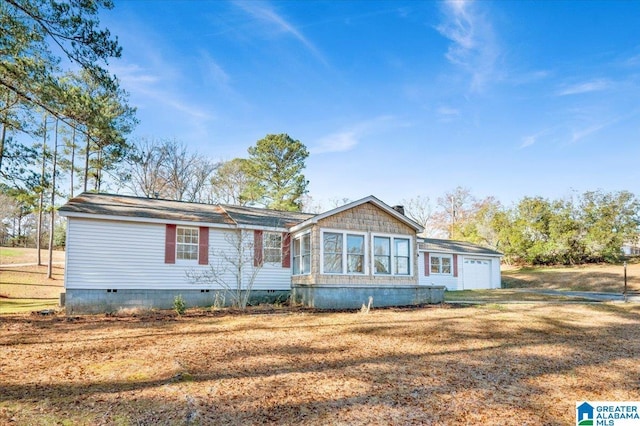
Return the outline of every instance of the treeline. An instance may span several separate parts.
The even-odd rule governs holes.
[[[525,197],[512,207],[505,207],[493,197],[477,200],[468,189],[458,187],[438,199],[432,214],[428,199],[419,197],[405,201],[407,213],[426,227],[426,235],[468,241],[501,251],[505,256],[504,260],[509,263],[537,265],[548,264],[578,264],[596,262],[617,262],[623,257],[622,247],[624,243],[637,244],[639,239],[640,203],[635,195],[627,191],[609,192],[598,190],[554,200],[541,197]]]
[[[237,158],[227,161],[214,161],[174,139],[140,139],[129,144],[126,152],[109,163],[109,171],[99,185],[85,186],[86,180],[74,178],[74,173],[82,175],[73,160],[73,150],[61,150],[54,164],[59,166],[54,176],[66,178],[64,187],[52,181],[57,191],[47,184],[33,189],[12,187],[0,181],[0,245],[35,247],[41,245],[64,246],[64,222],[55,217],[55,194],[64,195],[57,200],[63,202],[79,191],[96,191],[105,190],[151,198],[159,198],[179,201],[259,206],[282,210],[302,210],[308,183],[303,173],[308,152],[304,144],[286,134],[269,134],[247,149],[247,158]],[[49,156],[42,155],[42,167],[50,165]],[[47,203],[44,199],[45,193],[52,196]],[[60,139],[67,142],[66,135]],[[62,177],[61,170],[66,171]]]
[[[135,195],[150,198],[160,198],[180,201],[242,205],[255,205],[278,210],[298,210],[302,208],[308,182],[303,173],[309,152],[304,144],[284,133],[267,135],[248,148],[246,158],[236,158],[226,161],[215,161],[189,148],[179,141],[167,139],[141,139],[133,144],[130,154],[126,156],[119,166],[118,186]]]
[[[100,9],[114,7],[110,0],[85,1],[75,0],[4,0],[0,9],[0,191],[3,214],[0,239],[2,243],[28,244],[30,237],[39,248],[43,236],[49,235],[48,247],[54,245],[54,230],[58,225],[55,215],[56,197],[73,195],[74,188],[100,190],[105,180],[130,150],[126,137],[136,124],[135,109],[128,105],[128,95],[120,86],[118,79],[106,70],[108,59],[120,57],[121,48],[108,30],[100,27],[98,16]],[[35,236],[27,232],[28,228],[35,228]]]

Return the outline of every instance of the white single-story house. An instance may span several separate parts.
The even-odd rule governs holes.
[[[440,239],[422,238],[417,240],[419,255],[423,260],[419,281],[421,285],[439,285],[444,286],[449,290],[468,290],[501,288],[501,279],[500,264],[502,253],[477,245],[466,242]]]
[[[225,299],[225,293],[238,289],[245,291],[250,288],[252,302],[290,297],[293,301],[316,308],[337,309],[359,308],[372,298],[373,306],[395,306],[442,302],[444,288],[499,287],[499,268],[494,272],[493,261],[499,262],[499,252],[479,252],[477,246],[469,246],[465,253],[464,245],[440,246],[439,251],[427,241],[416,237],[423,227],[404,215],[401,208],[394,208],[371,196],[320,214],[278,211],[252,207],[192,203],[109,194],[83,193],[67,202],[59,211],[67,220],[65,283],[64,305],[69,313],[114,311],[126,307],[171,308],[176,295],[182,296],[188,306],[208,306]],[[492,261],[490,275],[482,275],[475,261]],[[457,265],[447,276],[446,256]],[[470,274],[466,269],[475,271],[476,283],[464,278]],[[425,277],[424,260],[429,258],[429,276]],[[434,270],[438,253],[441,261],[438,272]],[[488,277],[492,278],[490,283],[477,282]]]

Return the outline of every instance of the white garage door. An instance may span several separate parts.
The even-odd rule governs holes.
[[[487,289],[491,288],[491,261],[485,259],[465,258],[463,266],[463,289]]]

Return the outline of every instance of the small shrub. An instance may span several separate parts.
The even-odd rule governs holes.
[[[186,311],[186,304],[184,299],[181,294],[174,297],[173,307],[175,312],[179,315],[182,316]]]

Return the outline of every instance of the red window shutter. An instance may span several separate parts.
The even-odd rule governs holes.
[[[254,266],[261,266],[263,263],[263,230],[254,230]]]
[[[428,252],[424,252],[424,265],[425,271],[424,275],[427,276],[431,275],[430,274],[430,269],[429,254]]]
[[[208,259],[209,237],[209,227],[199,227],[199,246],[198,263],[201,265],[208,265]]]
[[[282,268],[291,268],[291,256],[290,252],[291,246],[291,237],[290,233],[282,233]]]
[[[176,225],[170,224],[166,224],[165,249],[165,263],[170,264],[174,264],[176,259]]]
[[[453,276],[456,277],[458,276],[458,263],[457,258],[458,260],[458,256],[459,255],[455,254],[453,256]]]

